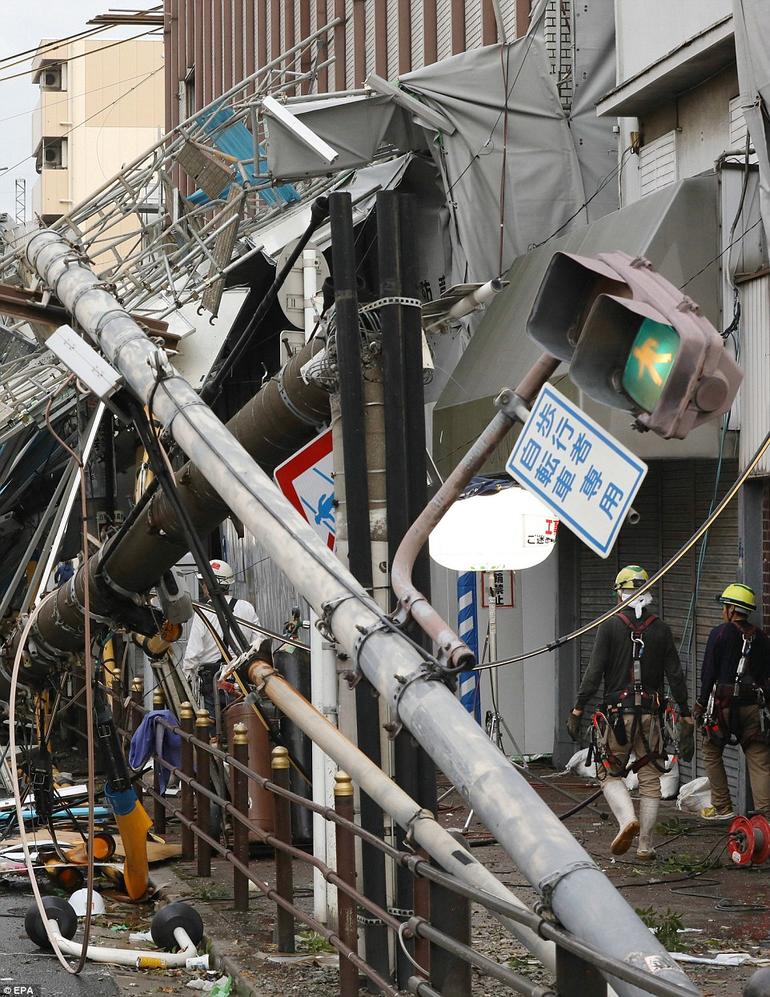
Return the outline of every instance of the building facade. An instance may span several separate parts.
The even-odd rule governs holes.
[[[279,60],[303,40],[320,32],[324,38],[313,81],[305,84],[302,92],[328,92],[362,88],[369,73],[391,79],[456,54],[524,34],[528,23],[530,0],[165,0],[166,92],[166,124],[168,130],[247,77]],[[568,76],[567,57],[570,1],[549,4],[549,48],[554,61],[553,72]],[[308,53],[297,56],[296,69],[304,73],[312,68]]]
[[[39,177],[32,190],[31,203],[33,212],[48,225],[86,198],[127,163],[154,143],[163,127],[164,54],[161,40],[145,39],[119,41],[101,38],[80,40],[54,47],[44,42],[34,60],[32,81],[39,89],[39,102],[33,116],[33,145]]]

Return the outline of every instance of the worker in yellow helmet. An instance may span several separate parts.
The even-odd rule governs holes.
[[[651,594],[635,594],[648,580],[648,573],[640,565],[628,565],[617,574],[614,587],[619,603],[624,603],[624,611],[617,613],[599,627],[590,660],[567,724],[568,731],[575,741],[579,739],[580,720],[585,706],[603,682],[603,704],[594,715],[592,725],[592,747],[604,795],[619,825],[619,830],[611,845],[612,854],[626,853],[638,832],[637,860],[650,861],[656,858],[653,837],[661,793],[660,780],[666,758],[662,734],[662,713],[664,706],[664,680],[667,679],[683,719],[680,729],[680,754],[684,754],[681,731],[687,733],[691,746],[693,728],[688,707],[687,688],[670,627],[648,610]],[[631,771],[638,772],[640,800],[639,820],[624,778]],[[629,765],[632,750],[637,760]]]
[[[770,693],[770,640],[761,629],[749,623],[748,617],[756,608],[755,592],[743,583],[731,583],[718,598],[722,606],[722,623],[710,632],[702,665],[700,694],[694,706],[694,714],[702,723],[704,763],[711,786],[712,804],[700,812],[706,820],[729,820],[735,817],[722,756],[727,743],[740,744],[746,758],[755,809],[770,818],[770,713],[766,704]]]

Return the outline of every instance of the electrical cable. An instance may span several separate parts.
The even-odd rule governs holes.
[[[54,108],[67,103],[72,100],[91,95],[113,87],[122,86],[142,77],[146,78],[148,74],[142,73],[97,87],[91,88],[76,94],[70,94],[64,99],[47,103],[46,108]],[[37,107],[33,107],[4,117],[0,117],[0,124],[23,116],[29,116],[33,114],[37,111]]]
[[[53,399],[52,395],[46,409],[46,423],[51,433],[81,467],[80,486],[83,544],[83,564],[85,571],[83,601],[84,615],[84,665],[85,669],[88,783],[88,854],[86,889],[87,895],[83,942],[80,956],[74,968],[63,954],[52,932],[32,862],[24,819],[18,767],[10,766],[20,836],[30,883],[45,932],[59,962],[69,974],[78,975],[85,965],[91,928],[94,872],[93,857],[94,823],[94,731],[89,586],[88,575],[88,508],[83,464],[80,456],[57,435],[50,422],[50,409]],[[20,668],[26,645],[43,603],[39,603],[30,613],[21,632],[12,668],[9,698],[9,738],[11,755],[16,756],[16,701]]]
[[[68,63],[81,59],[146,36],[159,33],[157,27],[133,36],[113,42],[99,48],[64,59],[55,62],[56,65]],[[0,83],[25,76],[38,71],[35,69],[29,69],[18,73],[7,76],[0,76]]]
[[[109,30],[110,25],[103,25],[85,29],[81,31],[25,50],[21,50],[4,57],[0,57],[0,72],[13,66],[29,60],[21,57],[39,55],[73,41],[81,40],[86,37]]]
[[[599,183],[595,191],[562,224],[541,242],[537,243],[530,247],[530,251],[538,248],[544,245],[561,232],[601,193],[616,176],[620,178],[626,161],[625,157],[633,152],[633,147],[629,146],[623,151],[619,162]]]
[[[755,228],[763,222],[761,217],[752,223],[748,228],[744,229],[740,236],[729,243],[727,247],[709,261],[682,284],[678,289],[682,290],[711,266],[718,261],[736,245],[741,242],[744,237]]]
[[[136,428],[151,462],[153,471],[171,505],[188,542],[198,569],[206,585],[221,627],[225,646],[232,647],[231,636],[235,638],[241,651],[245,651],[250,645],[239,625],[235,620],[227,601],[216,579],[199,537],[186,508],[179,497],[173,472],[168,464],[155,428],[152,409],[155,394],[162,380],[155,381],[149,400],[147,416],[141,405],[132,398],[129,403]]]
[[[303,643],[275,632],[264,627],[250,622],[234,614],[234,618],[239,624],[247,629],[279,641],[283,644],[287,644],[302,650],[310,650],[309,645]],[[207,605],[201,602],[193,600],[193,606],[197,608],[205,609]]]
[[[738,477],[717,507],[674,555],[637,590],[637,596],[643,595],[657,584],[692,548],[724,511],[743,486],[770,447],[770,433],[769,431],[742,473]],[[505,666],[527,660],[540,654],[549,653],[570,642],[589,633],[624,609],[622,603],[609,609],[598,617],[574,631],[562,636],[551,642],[513,657],[482,665],[477,664],[473,670],[482,671]]]
[[[96,111],[61,134],[58,138],[65,138],[94,118],[115,106],[115,104],[129,95],[141,86],[154,75],[163,70],[162,66],[151,72],[136,84],[128,90],[122,93],[113,101]],[[34,155],[30,153],[2,172],[2,178],[7,176],[25,164]],[[6,240],[5,245],[9,247],[28,237],[28,233],[22,232],[16,239]]]

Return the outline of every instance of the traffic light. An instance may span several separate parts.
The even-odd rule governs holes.
[[[637,429],[653,431],[664,438],[685,438],[692,429],[728,411],[742,380],[742,372],[726,349],[721,336],[702,314],[695,303],[653,269],[649,261],[617,251],[592,258],[557,252],[550,263],[535,300],[527,325],[530,336],[552,355],[570,363],[570,377],[578,387],[597,402],[634,412]]]

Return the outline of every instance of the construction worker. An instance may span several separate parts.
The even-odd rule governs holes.
[[[637,564],[623,567],[616,577],[614,587],[619,603],[626,603],[628,608],[599,626],[590,660],[567,724],[569,735],[579,741],[580,721],[585,705],[603,682],[603,705],[595,716],[592,730],[598,775],[605,798],[619,825],[619,830],[610,847],[614,855],[625,854],[638,832],[637,858],[642,861],[654,860],[653,836],[660,799],[660,775],[665,770],[661,716],[664,694],[664,676],[668,681],[684,722],[680,727],[680,741],[692,741],[693,723],[687,703],[687,689],[670,627],[647,609],[651,601],[649,592],[635,599],[634,592],[648,580],[648,573]],[[630,770],[637,771],[641,801],[638,821],[624,778]],[[630,769],[628,762],[632,750],[637,760]]]
[[[189,681],[197,680],[199,698],[212,717],[214,716],[217,695],[216,676],[224,664],[221,647],[222,630],[213,607],[201,610],[206,617],[206,623],[197,613],[193,619],[184,658],[181,667]],[[220,589],[228,599],[229,605],[234,615],[249,624],[259,625],[259,619],[253,606],[247,601],[228,596],[236,578],[231,567],[225,561],[214,559],[209,562]],[[204,601],[211,603],[211,596],[201,574],[197,574]],[[218,639],[211,633],[213,629]]]
[[[694,706],[694,715],[702,722],[704,763],[711,786],[712,805],[701,810],[701,816],[708,820],[731,820],[734,816],[722,754],[727,743],[740,743],[746,759],[755,809],[770,818],[770,717],[766,704],[770,690],[770,641],[762,630],[748,622],[748,615],[756,609],[755,592],[741,582],[726,586],[720,597],[723,623],[712,630],[709,636],[702,665],[700,694]]]

